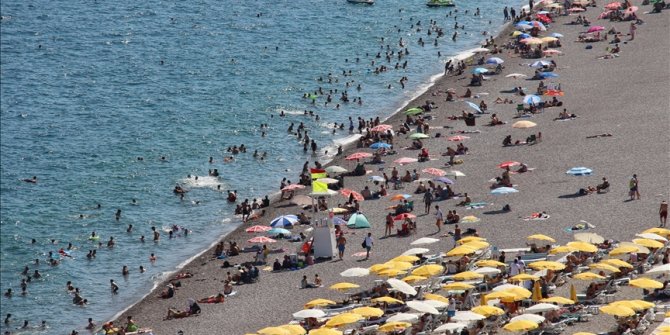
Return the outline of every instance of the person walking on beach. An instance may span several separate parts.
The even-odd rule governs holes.
[[[337,243],[338,255],[340,260],[343,260],[343,257],[346,246],[346,240],[343,235],[341,233],[337,239]]]
[[[638,185],[639,182],[635,173],[631,179],[630,178],[629,185],[629,190],[630,200],[635,200],[635,198],[640,201],[640,195]]]
[[[660,227],[665,227],[667,222],[668,208],[668,203],[664,200],[663,200],[660,205],[659,211],[660,221]]]
[[[630,27],[630,41],[634,40],[635,34],[635,32],[637,28],[634,22],[631,22]]]
[[[425,214],[429,214],[430,213],[430,209],[433,199],[433,195],[431,191],[428,191],[424,193],[423,199],[425,206]]]
[[[385,220],[385,230],[384,237],[388,236],[392,234],[392,230],[394,226],[394,220],[393,216],[391,212],[389,212],[386,217]]]
[[[439,205],[436,205],[435,208],[436,212],[435,215],[436,221],[436,225],[438,229],[438,234],[441,230],[441,226],[443,222],[443,212],[440,210]]]
[[[454,234],[454,248],[456,247],[457,243],[461,238],[462,236],[462,232],[458,224],[455,225]]]
[[[369,259],[369,255],[374,242],[373,241],[372,234],[370,233],[368,233],[364,240],[363,244],[366,250],[366,256],[365,260],[367,260]]]
[[[509,7],[505,6],[503,11],[504,17],[504,21],[509,21],[510,19],[508,8]]]

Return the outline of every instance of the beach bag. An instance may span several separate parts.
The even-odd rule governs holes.
[[[366,244],[364,239],[362,243],[362,248],[365,249],[366,249]]]

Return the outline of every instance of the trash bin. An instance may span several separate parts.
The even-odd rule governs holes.
[[[477,125],[475,123],[476,118],[474,116],[472,117],[467,117],[464,119],[465,121],[466,126],[473,126]]]

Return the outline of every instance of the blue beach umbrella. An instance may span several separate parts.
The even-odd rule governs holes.
[[[381,149],[390,149],[391,147],[391,145],[387,143],[381,142],[377,142],[370,145],[371,150],[372,149],[376,149],[374,150]]]
[[[518,22],[517,23],[516,25],[518,26],[519,25],[530,25],[531,23],[531,22],[526,20],[522,20]]]
[[[350,228],[370,228],[370,225],[368,219],[363,214],[359,213],[354,213],[349,219],[346,225]]]
[[[540,96],[534,95],[526,95],[523,100],[524,103],[527,104],[531,105],[532,104],[537,104],[541,102],[542,100]]]
[[[550,35],[551,37],[560,38],[564,37],[565,36],[559,33],[551,33]]]
[[[574,167],[567,171],[565,173],[573,176],[589,176],[593,173],[592,169],[585,167]]]
[[[553,72],[542,72],[544,73],[540,73],[539,75],[542,79],[551,78],[558,78],[559,76],[559,75]]]
[[[454,181],[448,178],[444,177],[439,177],[432,180],[442,182],[444,183],[447,184],[454,184]]]
[[[483,113],[478,105],[474,103],[469,101],[465,101],[466,104],[470,107],[477,111],[479,113]]]
[[[529,30],[533,28],[531,25],[525,24],[517,24],[516,27],[517,29],[524,30]]]
[[[531,35],[526,33],[523,33],[517,36],[517,37],[519,40],[529,38],[533,37]]]
[[[532,67],[538,68],[551,65],[551,63],[547,61],[541,60],[535,62],[530,65]]]
[[[283,215],[285,216],[280,216],[272,220],[270,226],[273,227],[280,227],[291,226],[299,222],[299,221],[296,215]]]
[[[386,180],[381,176],[373,175],[375,176],[370,176],[369,179],[370,180],[378,182],[383,182]]]
[[[480,74],[487,73],[488,71],[488,69],[484,68],[474,68],[476,69],[472,70],[472,73],[476,74]]]
[[[274,236],[282,234],[282,235],[286,236],[290,236],[291,234],[292,233],[288,230],[283,228],[274,228],[268,231],[268,235]]]
[[[496,57],[492,57],[486,60],[486,64],[489,64],[496,65],[504,63],[504,60],[500,58]]]
[[[518,190],[511,187],[500,187],[491,191],[490,193],[496,195],[502,195],[507,194],[520,192]]]

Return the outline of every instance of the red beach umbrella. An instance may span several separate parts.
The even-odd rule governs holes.
[[[446,175],[446,171],[440,169],[434,168],[425,168],[427,169],[423,169],[422,172],[433,175],[438,176],[444,176]]]
[[[273,239],[263,236],[258,236],[248,240],[249,243],[254,243],[258,244],[265,243],[274,243],[277,241]]]
[[[412,219],[416,218],[416,215],[409,213],[405,213],[397,215],[393,218],[395,221],[399,221],[404,220],[407,218]]]
[[[520,165],[520,162],[514,161],[505,161],[498,165],[499,168],[505,168],[509,167],[518,166]]]
[[[544,95],[551,96],[564,96],[564,92],[556,90],[547,90],[544,94]]]
[[[390,125],[381,124],[372,128],[371,129],[372,132],[385,132],[392,129],[392,126]]]
[[[357,152],[346,157],[346,160],[359,160],[357,159],[372,157],[372,155],[371,153],[361,152]]]
[[[355,191],[348,189],[345,188],[345,189],[340,190],[340,194],[341,194],[347,198],[351,197],[349,196],[353,194],[353,198],[358,201],[364,201],[364,197],[359,193]]]
[[[271,230],[272,228],[268,226],[264,226],[256,225],[246,229],[245,231],[249,233],[254,233],[265,232]]]
[[[616,10],[622,7],[622,4],[619,2],[613,2],[606,5],[605,6],[606,9],[611,10]]]
[[[591,33],[601,31],[605,29],[605,27],[601,26],[592,26],[586,31],[589,33]]]
[[[397,165],[398,164],[402,165],[411,163],[419,161],[417,159],[413,158],[406,157],[402,157],[394,161]]]

